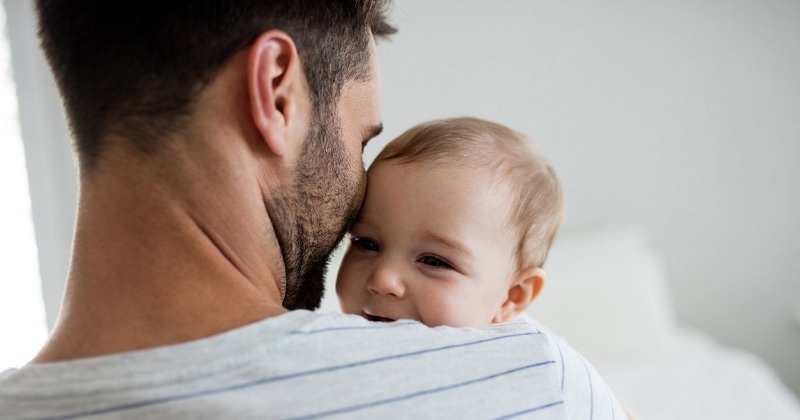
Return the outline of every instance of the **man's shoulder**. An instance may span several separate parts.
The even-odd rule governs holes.
[[[291,331],[290,336],[313,336],[325,339],[333,336],[348,337],[358,340],[375,335],[394,337],[401,342],[410,338],[426,338],[436,341],[441,340],[478,339],[501,340],[519,338],[537,338],[541,340],[548,340],[550,335],[536,324],[522,320],[510,323],[493,325],[482,328],[457,328],[444,326],[438,327],[429,327],[419,322],[411,320],[400,320],[392,322],[370,322],[359,316],[337,313],[313,314],[307,318],[307,322]]]
[[[388,323],[369,322],[357,316],[339,314],[315,315],[308,322],[291,332],[292,347],[305,355],[297,359],[324,361],[315,366],[306,366],[317,371],[337,370],[341,376],[340,383],[346,383],[349,378],[356,377],[365,384],[386,388],[386,380],[394,382],[394,391],[410,395],[431,392],[442,398],[441,405],[447,405],[446,400],[461,401],[470,400],[496,403],[499,408],[494,414],[503,412],[550,418],[585,418],[608,419],[624,418],[624,414],[608,386],[587,360],[546,327],[529,317],[521,317],[510,323],[494,325],[481,329],[441,327],[430,328],[418,322],[405,320]],[[398,376],[409,382],[397,381]]]
[[[210,338],[180,345],[53,365],[30,366],[4,376],[0,384],[0,408],[41,417],[92,415],[115,417],[151,414],[163,417],[218,417],[236,413],[243,417],[269,412],[271,417],[346,415],[350,417],[418,416],[431,417],[500,417],[521,413],[536,413],[544,418],[565,418],[568,404],[584,408],[587,403],[567,401],[564,386],[589,389],[583,377],[564,375],[564,360],[582,363],[566,348],[560,350],[550,335],[523,321],[481,329],[430,328],[416,322],[371,323],[357,316],[296,311]],[[602,389],[596,381],[587,401],[599,405],[596,389]]]
[[[311,350],[309,347],[340,351],[347,350],[350,355],[357,354],[367,356],[372,353],[379,354],[415,355],[427,354],[432,357],[438,353],[445,354],[463,351],[491,354],[487,364],[502,358],[547,361],[553,361],[556,348],[549,334],[530,323],[520,322],[494,325],[484,328],[454,328],[445,326],[432,328],[411,320],[401,320],[389,323],[370,322],[358,316],[339,314],[318,315],[302,326],[291,331],[289,335],[297,348]],[[315,346],[305,346],[306,342]]]
[[[476,329],[472,328],[430,327],[415,321],[403,320],[390,323],[374,323],[353,315],[329,314],[319,316],[291,333],[292,347],[303,353],[307,371],[327,373],[329,380],[345,388],[352,386],[355,377],[360,388],[385,391],[386,398],[370,412],[370,416],[392,415],[394,408],[409,416],[415,413],[429,417],[458,417],[462,415],[485,417],[500,417],[522,412],[549,412],[548,418],[561,418],[563,399],[561,395],[558,359],[550,336],[529,323],[517,322]]]

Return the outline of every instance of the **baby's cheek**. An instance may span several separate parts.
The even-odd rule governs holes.
[[[456,294],[451,294],[441,293],[436,295],[431,295],[429,299],[426,299],[424,306],[419,308],[423,320],[427,325],[432,326],[469,327],[475,325],[474,315],[471,310],[472,302],[465,301]]]

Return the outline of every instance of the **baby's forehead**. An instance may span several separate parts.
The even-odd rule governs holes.
[[[404,194],[403,200],[412,202],[421,198],[423,190],[434,188],[442,193],[439,197],[442,202],[441,212],[475,224],[485,224],[488,217],[502,222],[504,236],[516,238],[519,234],[519,229],[510,222],[512,210],[517,200],[508,181],[492,168],[486,165],[475,165],[463,162],[428,161],[398,162],[392,160],[379,162],[371,166],[368,173],[368,187],[367,200],[381,200],[389,188],[392,195]],[[448,193],[456,191],[468,194],[472,205],[463,206],[452,205],[453,195]],[[396,176],[398,179],[384,178],[380,185],[376,184],[369,188],[378,173],[382,176]],[[391,166],[405,169],[400,174],[383,170]],[[406,183],[411,176],[408,171],[414,172],[412,177],[423,182]],[[480,207],[484,212],[476,212],[474,207]]]
[[[414,172],[414,174],[423,177],[427,174],[439,174],[443,172],[450,172],[453,176],[445,178],[444,182],[449,182],[455,185],[467,182],[472,183],[479,182],[495,195],[499,193],[506,194],[506,201],[512,201],[513,185],[503,173],[501,161],[478,163],[466,160],[442,158],[431,160],[404,162],[399,160],[387,160],[373,163],[367,172],[369,180],[374,179],[375,173],[385,166],[398,166]]]
[[[378,161],[374,162],[369,168],[367,172],[370,173],[380,168],[387,166],[400,166],[418,172],[432,172],[444,170],[456,170],[462,172],[468,176],[491,176],[494,168],[500,165],[496,162],[489,163],[488,160],[483,162],[479,162],[469,159],[462,159],[457,156],[451,157],[435,157],[430,159],[420,160],[405,160],[400,158]]]

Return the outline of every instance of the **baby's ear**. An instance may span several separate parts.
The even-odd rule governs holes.
[[[546,278],[546,273],[540,268],[534,267],[520,271],[510,284],[508,290],[506,299],[492,321],[492,323],[505,323],[510,321],[515,317],[526,310],[539,294],[543,288]]]

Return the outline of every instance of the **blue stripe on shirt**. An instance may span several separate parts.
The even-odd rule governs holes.
[[[388,356],[340,365],[266,378],[231,386],[206,390],[198,392],[142,401],[99,409],[58,417],[58,419],[70,419],[136,409],[171,402],[225,393],[275,382],[303,377],[372,364],[457,348],[466,347],[505,339],[536,335],[535,333],[519,333],[475,341],[444,346]]]
[[[561,348],[558,344],[558,340],[554,340],[554,341],[559,352],[559,355],[561,363],[561,389],[562,393],[564,391],[565,375],[565,362],[563,356],[563,354]]]
[[[517,368],[464,382],[417,392],[368,403],[361,404],[313,414],[305,416],[293,418],[293,420],[308,419],[314,419],[358,411],[369,408],[428,395],[482,382],[502,376],[529,369],[553,363],[555,361],[547,361]],[[544,405],[541,409],[546,408]]]
[[[594,398],[593,387],[591,375],[587,365],[586,360],[581,357],[582,362],[586,371],[589,384],[590,408],[590,415],[589,419],[592,420],[594,412],[594,406],[593,402]]]
[[[330,332],[354,330],[372,330],[417,325],[425,325],[415,321],[406,321],[402,322],[398,321],[387,323],[382,323],[378,325],[376,321],[371,325],[323,328],[312,330],[295,330],[290,332],[291,335],[310,335],[319,333]],[[503,324],[505,326],[522,325],[530,327],[531,323],[522,322]],[[534,329],[534,334],[541,334],[541,331]]]
[[[364,330],[368,329],[371,330],[382,329],[415,325],[423,325],[413,321],[409,322],[398,322],[386,323],[383,325],[352,326],[346,327],[336,327],[324,328],[313,330],[295,330],[290,332],[291,335],[309,335],[326,332],[356,330]]]
[[[503,420],[521,416],[522,415],[527,414],[538,411],[558,405],[563,404],[563,400],[555,402],[536,407],[517,412],[498,418],[494,420]]]
[[[607,390],[607,394],[609,398],[609,402],[611,407],[612,417],[610,418],[615,419],[616,419],[615,409],[614,406],[613,399],[611,393],[610,388],[607,387],[606,390]]]

